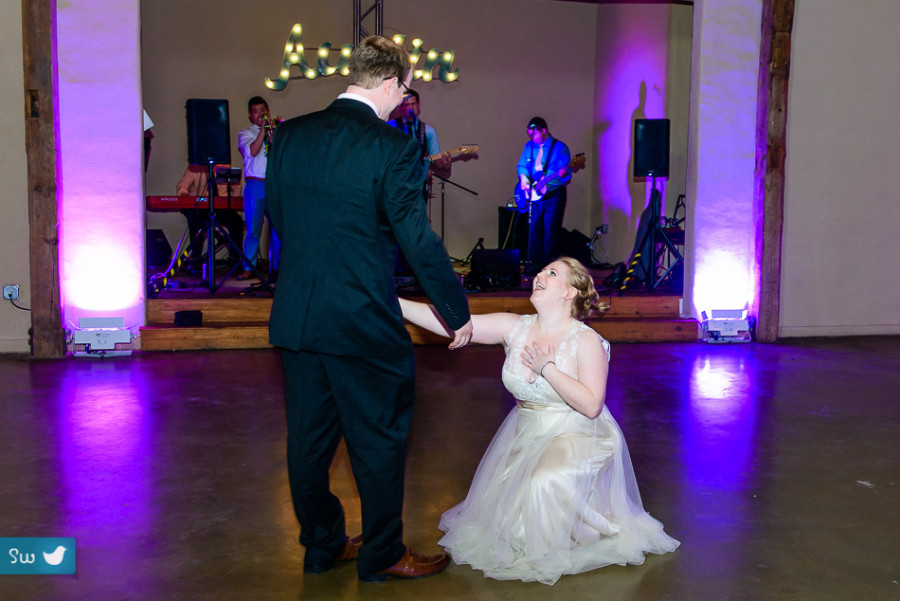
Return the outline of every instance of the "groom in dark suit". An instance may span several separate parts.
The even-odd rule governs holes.
[[[449,562],[447,554],[423,556],[402,544],[402,511],[406,445],[414,394],[414,358],[410,338],[406,332],[392,278],[397,244],[454,338],[449,348],[460,348],[470,341],[472,329],[467,302],[442,243],[431,229],[421,197],[420,143],[383,121],[401,101],[412,77],[407,51],[385,38],[374,35],[361,42],[350,57],[349,87],[327,109],[280,124],[267,162],[266,196],[274,226],[282,242],[282,262],[270,322],[270,343],[282,349],[286,397],[289,477],[294,507],[301,528],[300,541],[305,547],[304,572],[317,573],[329,570],[336,562],[356,558],[359,579],[369,582],[395,578],[419,578],[442,572]],[[342,435],[346,442],[362,506],[362,536],[347,538],[343,507],[329,489],[329,468]]]

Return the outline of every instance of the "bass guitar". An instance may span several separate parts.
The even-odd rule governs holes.
[[[558,171],[550,173],[538,181],[533,183],[528,189],[523,189],[517,182],[514,193],[517,210],[522,213],[527,212],[530,203],[540,202],[544,196],[540,192],[547,184],[558,177],[562,177],[570,168],[573,172],[585,165],[585,157],[584,153],[579,153],[574,155],[566,166]]]
[[[479,146],[475,144],[465,144],[451,150],[431,155],[426,158],[431,162],[444,158],[448,158],[452,161],[463,155],[473,154],[478,152]],[[427,199],[433,198],[432,190],[433,181],[431,168],[429,168],[426,178],[424,192]]]

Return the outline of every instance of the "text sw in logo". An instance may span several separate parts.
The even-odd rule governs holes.
[[[52,566],[57,566],[61,564],[64,558],[67,549],[63,546],[58,546],[52,553],[42,552],[43,558],[46,563]],[[34,553],[24,553],[15,548],[9,550],[9,554],[11,558],[11,563],[31,564],[35,563],[36,558]]]

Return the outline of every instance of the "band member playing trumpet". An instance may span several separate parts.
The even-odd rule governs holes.
[[[519,186],[531,203],[531,231],[529,232],[531,253],[529,268],[534,271],[554,258],[553,252],[563,220],[567,200],[566,186],[571,179],[572,174],[569,168],[570,151],[567,145],[551,136],[546,121],[541,117],[533,117],[528,124],[527,129],[529,140],[525,145],[517,165],[517,172],[519,179]],[[533,184],[552,175],[556,176],[539,189],[533,189]]]
[[[265,177],[267,162],[267,150],[271,143],[274,130],[270,121],[269,110],[266,100],[259,96],[255,96],[248,101],[248,116],[251,126],[238,132],[238,147],[243,157],[244,189],[244,215],[247,231],[244,243],[244,255],[255,269],[257,263],[261,234],[264,217],[268,217],[265,200]],[[277,278],[277,274],[280,262],[280,243],[274,229],[269,227],[269,281],[274,282]],[[250,266],[245,264],[243,270],[237,275],[237,279],[244,280],[253,277]]]

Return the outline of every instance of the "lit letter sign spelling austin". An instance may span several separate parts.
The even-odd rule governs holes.
[[[305,78],[314,79],[319,76],[329,76],[335,73],[345,76],[349,74],[348,61],[353,48],[353,44],[343,44],[338,62],[333,66],[328,62],[332,42],[325,42],[320,45],[317,54],[318,59],[316,68],[311,68],[306,59],[301,39],[302,28],[299,23],[294,25],[286,42],[283,59],[283,65],[277,79],[273,80],[267,77],[265,81],[268,88],[278,91],[285,88],[290,77],[290,67],[297,66]],[[442,51],[438,49],[432,49],[426,54],[424,65],[418,67],[418,62],[421,56],[423,41],[419,39],[413,39],[410,57],[413,67],[414,79],[421,79],[426,82],[431,81],[434,67],[439,67],[439,79],[446,83],[455,81],[459,75],[459,69],[450,70],[455,55],[453,50]],[[401,34],[393,35],[393,41],[401,46],[407,36]]]

